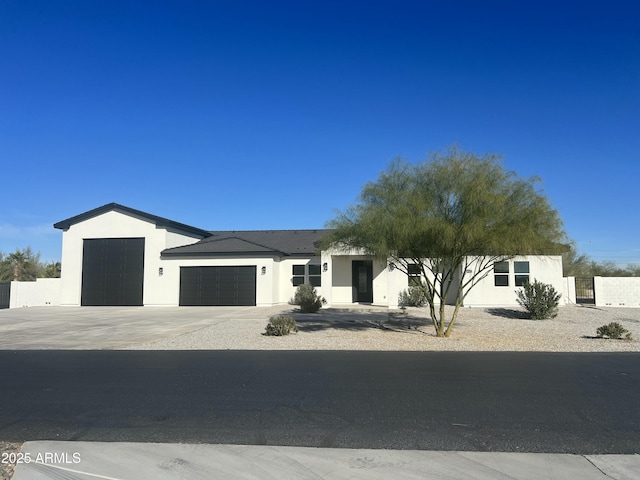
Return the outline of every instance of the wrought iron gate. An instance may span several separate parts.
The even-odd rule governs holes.
[[[595,304],[595,296],[594,281],[593,277],[575,277],[576,304]]]

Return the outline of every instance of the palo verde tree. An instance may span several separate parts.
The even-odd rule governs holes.
[[[454,147],[442,153],[434,153],[427,162],[415,165],[397,159],[376,181],[365,185],[357,203],[328,223],[332,231],[324,240],[325,247],[362,252],[391,262],[409,276],[409,265],[418,265],[422,274],[421,286],[424,290],[430,314],[437,336],[448,338],[456,321],[459,309],[469,291],[492,271],[494,263],[506,260],[518,254],[559,254],[565,248],[559,243],[566,237],[558,214],[536,187],[538,179],[522,179],[513,172],[504,170],[497,155],[489,154],[480,157]],[[456,305],[450,319],[445,318],[445,303]]]

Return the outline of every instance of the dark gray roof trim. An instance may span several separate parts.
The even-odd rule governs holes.
[[[286,256],[309,256],[318,254],[318,241],[327,232],[324,230],[264,230],[260,231],[210,231],[211,236],[191,245],[184,246],[167,249],[162,252],[162,256],[235,255],[242,255],[249,256],[253,255]]]
[[[113,210],[123,212],[146,219],[156,224],[156,226],[170,228],[199,237],[209,237],[212,233],[204,230],[154,215],[115,203],[110,203],[56,223],[53,226],[58,229],[66,230],[72,225]]]

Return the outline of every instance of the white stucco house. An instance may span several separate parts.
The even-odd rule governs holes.
[[[136,305],[143,306],[194,306],[251,305],[264,306],[287,303],[300,283],[311,283],[327,301],[328,306],[345,306],[361,303],[397,307],[399,293],[408,287],[409,277],[386,262],[365,256],[333,251],[318,251],[318,243],[324,230],[207,231],[114,203],[111,203],[56,223],[53,227],[63,230],[60,304],[70,306]],[[525,281],[536,279],[553,285],[559,291],[563,291],[562,263],[560,256],[521,256],[495,265],[493,271],[476,286],[465,299],[465,306],[516,306],[516,288]]]

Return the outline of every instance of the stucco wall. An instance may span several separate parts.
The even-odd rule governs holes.
[[[353,300],[352,271],[352,262],[355,260],[371,260],[371,257],[356,255],[344,256],[336,255],[331,257],[331,272],[330,270],[331,293],[327,299],[331,305],[352,304]],[[377,260],[373,260],[373,304],[378,305],[389,305],[389,287],[387,275],[387,263]]]
[[[60,301],[61,305],[77,306],[81,304],[83,245],[83,239],[100,238],[145,238],[144,273],[144,283],[143,304],[168,304],[166,298],[168,292],[167,283],[162,280],[158,273],[161,266],[160,252],[167,247],[168,242],[170,246],[183,245],[194,243],[197,239],[192,236],[175,232],[169,232],[164,228],[157,228],[155,224],[145,219],[115,211],[110,211],[103,214],[72,225],[63,233],[62,250],[62,276]]]
[[[565,283],[562,274],[562,260],[560,256],[519,256],[509,260],[509,286],[495,286],[493,270],[466,295],[464,302],[464,306],[518,306],[516,291],[523,287],[515,287],[514,261],[529,261],[529,278],[531,282],[537,280],[553,286],[559,292],[563,292]]]
[[[640,307],[640,277],[594,277],[594,285],[596,305],[601,306],[626,307]]]
[[[321,296],[324,296],[325,277],[322,273],[322,259],[318,256],[313,257],[305,258],[296,257],[294,258],[287,257],[280,260],[274,267],[277,273],[274,284],[274,303],[286,303],[294,296],[296,288],[293,284],[292,280],[293,276],[293,265],[303,265],[308,266],[309,264],[320,265],[322,286],[316,288],[317,293]]]
[[[10,308],[60,305],[61,279],[57,278],[39,278],[34,281],[24,282],[12,281],[10,293]]]
[[[180,267],[211,266],[256,266],[256,305],[273,305],[273,286],[274,274],[277,263],[273,258],[242,258],[212,257],[210,258],[167,258],[162,260],[163,276],[158,276],[155,288],[158,292],[162,292],[161,296],[154,295],[149,297],[151,301],[144,303],[149,306],[178,305],[180,294]],[[262,272],[262,266],[266,267],[264,276]]]

